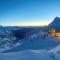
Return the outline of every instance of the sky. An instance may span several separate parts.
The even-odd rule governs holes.
[[[37,26],[40,25],[44,25],[48,24],[53,21],[54,18],[56,17],[60,17],[60,0],[0,0],[0,25],[9,25],[13,26],[14,25],[22,26],[33,25],[31,26],[35,25]]]

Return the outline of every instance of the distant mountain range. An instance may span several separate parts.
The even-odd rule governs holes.
[[[16,37],[15,36],[13,32],[13,31],[18,30],[20,30],[24,27],[12,26],[1,26],[0,24],[0,52],[6,50],[17,46],[20,40],[21,39],[19,39]]]
[[[18,30],[23,28],[24,27],[16,26],[1,26],[0,24],[0,30]]]

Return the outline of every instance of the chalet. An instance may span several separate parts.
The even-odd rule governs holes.
[[[53,28],[49,29],[48,34],[56,38],[60,39],[60,28],[52,29]]]

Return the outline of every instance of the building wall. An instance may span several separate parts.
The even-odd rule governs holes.
[[[60,39],[60,32],[56,32],[55,29],[50,29],[48,33],[50,36]]]
[[[48,32],[48,34],[54,37],[55,35],[55,29],[50,29]]]

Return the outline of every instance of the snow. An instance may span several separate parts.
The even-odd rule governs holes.
[[[23,51],[17,52],[8,53],[4,53],[0,54],[0,60],[52,60],[52,58],[51,58],[46,50],[27,50]]]
[[[20,44],[21,45],[19,45],[16,47],[15,48],[4,51],[5,52],[14,52],[23,50],[27,50],[32,49],[32,50],[45,49],[50,49],[54,47],[55,47],[60,44],[60,41],[58,41],[55,39],[51,37],[45,37],[43,36],[45,35],[41,34],[40,30],[39,32],[32,34],[31,35],[26,37],[27,38],[24,38]]]
[[[60,45],[58,45],[58,46],[54,48],[49,50],[50,54],[52,51],[54,53],[58,53],[56,52],[60,51]]]
[[[0,52],[10,49],[17,46],[18,45],[20,44],[18,44],[20,40],[19,40],[14,36],[13,35],[12,31],[8,29],[5,29],[5,27],[0,27]]]
[[[0,53],[0,60],[60,60],[60,53],[56,52],[55,53],[53,52],[48,52],[50,51],[43,49],[39,49],[41,50],[27,50],[14,52],[2,53]],[[59,50],[59,52],[60,52],[60,51]]]
[[[11,30],[0,30],[0,60],[60,60],[60,41],[50,36],[47,36],[47,32],[44,32],[39,29],[35,31],[33,30],[32,32],[28,32],[30,33],[28,36],[28,33],[24,39],[22,39],[22,42],[18,41],[17,43],[16,38],[16,37],[12,35],[12,34]]]

